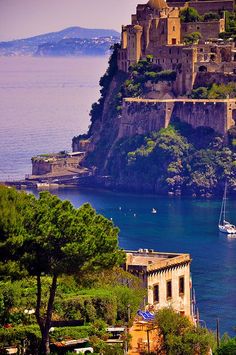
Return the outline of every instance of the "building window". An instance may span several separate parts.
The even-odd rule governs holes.
[[[175,31],[175,26],[173,26],[173,31]]]
[[[167,281],[166,286],[166,291],[167,299],[173,298],[172,297],[172,282],[171,281]]]
[[[171,54],[171,49],[169,49],[169,54]]]
[[[179,295],[183,295],[185,291],[185,289],[184,276],[181,276],[179,279]]]
[[[154,285],[153,292],[153,299],[154,303],[158,303],[159,301],[159,285],[157,284],[158,285]]]

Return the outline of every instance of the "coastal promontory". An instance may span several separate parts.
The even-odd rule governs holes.
[[[209,196],[221,193],[227,179],[230,193],[236,193],[236,168],[235,159],[236,129],[235,125],[236,113],[236,81],[235,14],[232,4],[227,0],[228,11],[223,10],[224,2],[207,2],[202,1],[187,3],[183,7],[181,2],[169,3],[162,1],[151,0],[146,4],[138,5],[129,25],[122,27],[121,43],[114,45],[108,68],[104,76],[100,80],[101,96],[98,102],[94,103],[90,112],[91,124],[87,134],[73,138],[73,151],[83,151],[85,155],[82,165],[91,170],[90,183],[119,190],[130,191]]]

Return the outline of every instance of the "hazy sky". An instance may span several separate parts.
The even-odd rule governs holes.
[[[120,30],[122,24],[128,24],[130,21],[130,16],[135,10],[137,3],[145,3],[149,0],[0,0],[0,41],[9,40],[19,38],[23,38],[43,33],[60,30],[72,26],[78,26],[90,28],[107,28]]]

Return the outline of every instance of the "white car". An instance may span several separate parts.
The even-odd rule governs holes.
[[[81,354],[89,354],[94,353],[94,351],[92,347],[86,347],[84,348],[77,348],[73,350],[74,353]]]

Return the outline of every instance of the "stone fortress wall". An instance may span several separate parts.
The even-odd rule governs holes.
[[[180,8],[186,6],[187,3],[189,5],[188,6],[196,9],[201,16],[205,13],[210,12],[229,11],[233,11],[234,7],[234,0],[218,0],[208,1],[204,0],[200,1],[197,0],[188,2],[180,0],[181,1],[172,0],[168,0],[167,2],[168,6],[172,7],[176,7]]]
[[[218,100],[204,100],[182,99],[168,99],[164,100],[148,99],[140,99],[128,98],[124,100],[122,114],[120,118],[119,127],[118,139],[131,136],[138,134],[145,134],[167,127],[174,119],[179,118],[180,120],[189,124],[194,128],[202,126],[209,127],[221,134],[225,134],[229,128],[235,124],[236,114],[236,99]]]
[[[178,74],[174,83],[161,82],[156,84],[149,82],[145,84],[148,90],[145,97],[136,99],[130,98],[124,99],[122,114],[120,120],[118,138],[130,136],[137,134],[143,134],[166,127],[174,118],[178,118],[196,128],[200,126],[210,127],[220,134],[225,135],[228,129],[235,124],[236,110],[236,100],[193,100],[187,98],[193,89],[202,86],[207,86],[214,83],[225,84],[236,80],[236,49],[233,42],[218,40],[219,34],[225,31],[225,18],[222,11],[227,10],[232,12],[234,4],[233,0],[213,1],[191,1],[187,3],[182,1],[149,0],[147,4],[137,6],[136,14],[132,15],[131,24],[122,28],[121,48],[118,54],[118,66],[119,70],[128,72],[128,67],[148,55],[152,55],[152,61],[164,70],[173,70]],[[189,7],[194,7],[201,15],[210,11],[221,14],[222,19],[205,22],[197,22],[181,23],[179,11],[182,6]],[[193,32],[201,32],[202,38],[198,44],[188,45],[184,44],[184,36]]]
[[[201,34],[201,39],[205,41],[212,38],[212,39],[217,38],[218,38],[219,34],[220,33],[225,31],[225,18],[224,20],[223,18],[218,20],[206,22],[196,22],[182,23],[181,26],[181,41],[183,41],[185,36],[193,32],[200,32]]]

